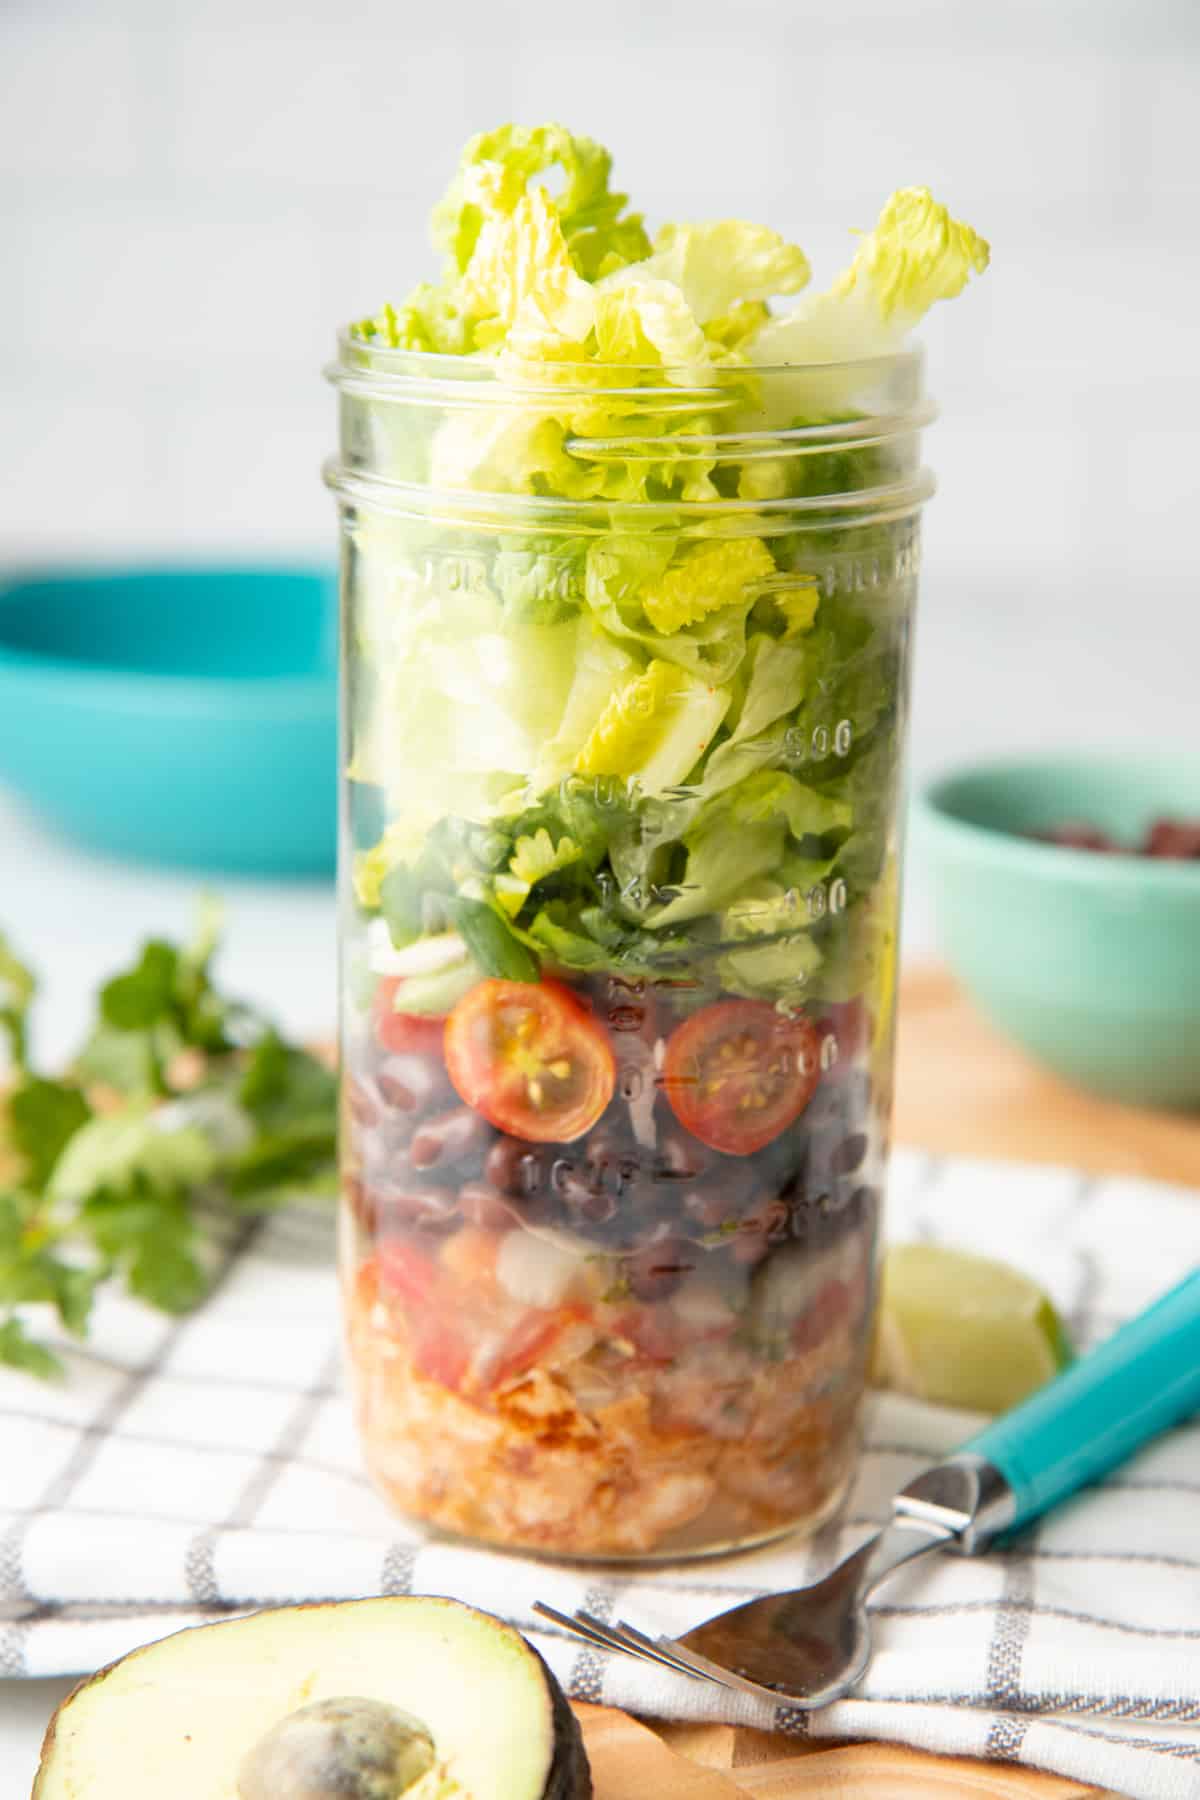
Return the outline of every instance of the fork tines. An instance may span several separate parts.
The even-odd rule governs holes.
[[[689,1654],[667,1639],[653,1640],[623,1620],[613,1627],[582,1608],[567,1616],[540,1602],[534,1602],[533,1611],[559,1625],[574,1635],[596,1647],[629,1655],[667,1668],[695,1679],[706,1679],[720,1685],[727,1685],[717,1674],[683,1659]]]

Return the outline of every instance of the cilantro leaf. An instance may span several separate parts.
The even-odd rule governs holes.
[[[144,1030],[166,1019],[171,1011],[179,962],[178,952],[162,940],[150,940],[144,946],[138,964],[129,972],[110,979],[101,989],[100,1000],[101,1017],[105,1023],[123,1031]]]
[[[227,1174],[229,1190],[234,1199],[260,1210],[296,1199],[299,1190],[321,1193],[333,1190],[332,1162],[336,1155],[336,1127],[316,1117],[308,1121],[300,1120],[270,1135],[263,1136],[237,1157]]]
[[[62,1362],[54,1353],[31,1338],[20,1319],[13,1315],[0,1323],[0,1363],[43,1380],[61,1379],[65,1372]]]
[[[196,939],[182,950],[157,938],[146,942],[134,967],[112,978],[101,990],[99,1023],[76,1063],[81,1073],[131,1096],[159,1095],[172,1091],[171,1060],[188,1049],[210,1056],[226,1055],[261,1028],[261,1022],[246,1008],[223,997],[212,983],[211,965],[217,940],[218,913],[211,905],[204,910]]]
[[[8,1040],[10,1060],[17,1071],[27,1068],[27,1020],[36,985],[34,975],[15,955],[4,936],[0,933],[0,1031]]]
[[[266,1131],[277,1130],[283,1125],[315,1115],[327,1120],[333,1119],[338,1087],[335,1076],[318,1058],[305,1051],[287,1045],[275,1030],[267,1030],[251,1052],[239,1089],[239,1101]]]
[[[185,1311],[203,1297],[209,1282],[197,1254],[199,1235],[187,1198],[181,1189],[165,1192],[140,1171],[121,1188],[103,1188],[94,1193],[81,1207],[83,1222],[113,1268],[124,1274],[131,1292],[169,1313]]]
[[[171,1130],[159,1128],[155,1112],[131,1107],[114,1114],[93,1118],[73,1136],[56,1164],[48,1192],[56,1202],[80,1206],[97,1192],[136,1189],[166,1197],[181,1189],[195,1189],[209,1182],[218,1170],[219,1156],[207,1133],[187,1122]]]
[[[8,1102],[9,1131],[12,1144],[25,1163],[25,1184],[39,1192],[43,1190],[60,1155],[71,1138],[92,1117],[91,1108],[78,1087],[70,1083],[30,1075],[12,1094]]]
[[[318,1058],[288,1045],[272,1030],[263,1035],[251,1054],[239,1088],[239,1101],[259,1126],[259,1136],[235,1157],[226,1174],[230,1193],[241,1202],[267,1208],[295,1197],[297,1189],[328,1188],[336,1152],[336,1078]]]
[[[0,1191],[0,1362],[42,1378],[62,1372],[59,1358],[35,1339],[21,1307],[52,1306],[66,1331],[85,1334],[97,1285],[113,1277],[151,1305],[176,1313],[197,1304],[208,1289],[213,1209],[254,1211],[335,1188],[337,1080],[319,1059],[288,1043],[257,1012],[221,993],[211,976],[219,916],[209,907],[194,942],[180,948],[157,938],[144,943],[133,965],[106,983],[99,998],[98,1021],[66,1080],[31,1070],[26,1029],[34,979],[0,939],[0,1032],[7,1036],[18,1078],[2,1112],[4,1171],[23,1185]]]
[[[162,1075],[152,1033],[140,1031],[126,1031],[101,1023],[94,1030],[75,1061],[75,1072],[84,1083],[100,1083],[131,1099],[148,1099],[161,1092]]]
[[[42,1303],[54,1306],[64,1326],[75,1335],[84,1335],[96,1284],[104,1271],[93,1262],[70,1262],[56,1250],[57,1231],[37,1196],[21,1191],[0,1194],[0,1306],[10,1309],[21,1304]]]

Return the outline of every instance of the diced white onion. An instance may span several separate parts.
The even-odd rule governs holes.
[[[563,1304],[570,1295],[581,1288],[586,1264],[580,1255],[518,1227],[507,1233],[501,1242],[496,1261],[496,1279],[511,1298],[526,1306],[550,1309]]]
[[[698,1334],[721,1331],[733,1322],[735,1315],[724,1292],[714,1283],[699,1276],[685,1281],[671,1301],[672,1310],[688,1331]]]
[[[372,971],[379,975],[404,978],[435,973],[466,958],[465,945],[457,933],[449,932],[421,938],[399,950],[392,945],[386,922],[382,917],[370,920],[367,929],[368,963]]]

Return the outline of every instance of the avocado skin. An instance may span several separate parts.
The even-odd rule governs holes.
[[[592,1800],[593,1786],[581,1729],[561,1686],[542,1658],[535,1650],[552,1698],[552,1713],[554,1736],[554,1750],[550,1769],[544,1790],[544,1800]]]

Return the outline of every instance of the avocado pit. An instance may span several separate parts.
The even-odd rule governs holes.
[[[400,1800],[436,1765],[436,1750],[427,1726],[394,1704],[359,1696],[318,1701],[282,1717],[252,1748],[241,1763],[238,1781],[239,1800]]]

